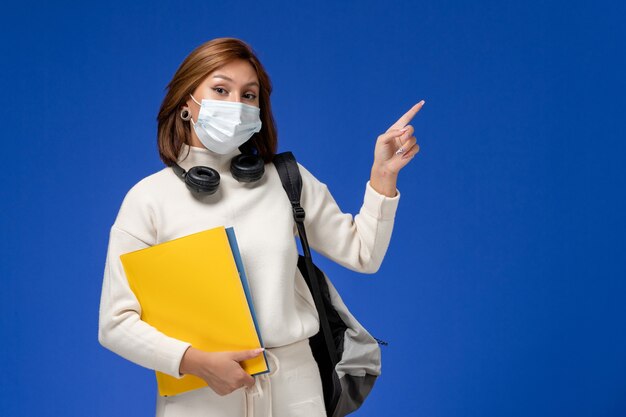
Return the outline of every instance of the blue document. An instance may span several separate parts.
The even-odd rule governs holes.
[[[264,348],[264,344],[258,324],[248,282],[241,257],[233,227],[229,227],[225,229],[231,249],[242,284],[247,302],[249,306],[255,328],[259,338],[260,343]],[[263,352],[268,371],[259,374],[270,372],[270,369],[265,352]]]

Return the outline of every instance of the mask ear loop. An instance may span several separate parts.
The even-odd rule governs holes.
[[[189,94],[193,101],[201,107],[201,103],[200,103],[195,99],[191,93]],[[190,120],[193,126],[195,126],[195,122],[193,121],[193,117],[190,117]]]

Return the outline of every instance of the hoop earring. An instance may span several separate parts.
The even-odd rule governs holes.
[[[182,120],[187,121],[189,121],[191,118],[191,113],[188,108],[184,108],[181,112],[180,115]]]

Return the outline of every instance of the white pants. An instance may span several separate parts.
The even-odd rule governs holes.
[[[198,389],[174,396],[164,397],[157,395],[156,417],[326,417],[320,375],[307,339],[287,346],[265,349],[271,373],[255,377],[255,386],[247,389],[241,388],[225,396],[218,395],[209,387]]]

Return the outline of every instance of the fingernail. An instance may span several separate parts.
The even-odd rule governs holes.
[[[422,105],[425,104],[425,100],[421,100],[421,103]]]

